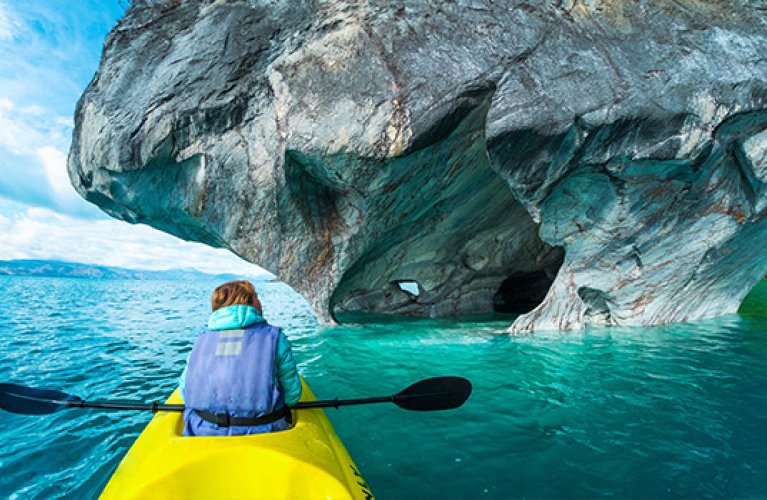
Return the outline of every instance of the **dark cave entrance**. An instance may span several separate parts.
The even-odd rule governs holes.
[[[514,273],[503,281],[493,298],[493,308],[495,312],[522,314],[529,312],[539,305],[545,296],[553,281],[544,270],[525,273]]]
[[[507,277],[501,284],[493,297],[493,311],[502,313],[524,314],[533,310],[542,302],[553,282],[559,266],[551,270],[546,269],[529,272],[516,272]]]

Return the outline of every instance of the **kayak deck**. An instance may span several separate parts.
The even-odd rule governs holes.
[[[223,499],[255,498],[276,499],[373,499],[372,494],[322,409],[307,409],[293,412],[294,427],[287,431],[236,437],[182,437],[183,421],[181,412],[159,412],[150,422],[123,459],[101,495],[102,499],[146,498]],[[314,395],[302,379],[303,389],[301,401],[315,401]],[[177,389],[168,400],[168,404],[183,404]]]

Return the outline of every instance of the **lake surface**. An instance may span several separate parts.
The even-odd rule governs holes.
[[[331,410],[327,412],[377,498],[563,498],[567,497],[736,498],[767,498],[767,287],[763,282],[748,298],[740,314],[708,321],[651,328],[599,328],[577,333],[547,333],[515,338],[503,334],[512,317],[479,317],[462,320],[400,320],[371,316],[346,317],[358,323],[336,327],[318,327],[309,306],[284,284],[258,284],[267,320],[284,328],[292,342],[300,370],[319,398],[376,396],[395,393],[421,378],[442,375],[467,376],[474,384],[474,394],[462,409],[429,413],[408,412],[389,404]],[[137,281],[4,277],[0,279],[0,381],[64,390],[88,399],[162,400],[173,390],[195,337],[207,320],[210,292],[217,282]],[[0,413],[0,496],[12,498],[95,498],[152,414],[70,409],[47,417]]]

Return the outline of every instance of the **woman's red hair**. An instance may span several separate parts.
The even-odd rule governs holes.
[[[243,280],[237,280],[222,284],[214,290],[211,300],[212,310],[215,311],[223,307],[234,305],[245,305],[252,306],[261,314],[263,314],[261,305],[254,287],[249,281]]]

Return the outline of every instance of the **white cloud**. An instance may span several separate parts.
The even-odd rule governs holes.
[[[83,201],[72,186],[69,179],[66,166],[67,158],[66,154],[50,146],[46,146],[39,149],[37,153],[44,167],[46,176],[55,200],[62,206],[70,206],[79,204]]]
[[[17,155],[34,156],[39,149],[47,144],[60,149],[68,149],[72,128],[70,119],[47,111],[42,107],[36,104],[21,107],[16,105],[12,100],[0,95],[0,148],[5,148]]]
[[[33,105],[25,107],[20,110],[26,114],[36,117],[40,117],[45,115],[46,113],[45,109],[38,105]],[[68,120],[64,120],[64,124],[68,124],[69,122]]]
[[[9,11],[7,7],[4,3],[0,2],[0,40],[9,40],[13,38],[13,33],[14,31],[12,18]]]
[[[177,268],[193,268],[210,273],[230,273],[248,276],[265,273],[262,269],[239,258],[227,250],[211,248],[198,243],[186,242],[144,225],[133,225],[112,219],[96,220],[86,220],[59,214],[43,208],[30,208],[9,217],[0,216],[0,260],[23,259],[39,259],[62,260],[101,265],[154,270]]]
[[[35,104],[21,106],[6,97],[0,96],[0,195],[32,205],[44,206],[75,216],[94,215],[95,211],[79,196],[71,185],[66,169],[66,151],[69,145],[72,127],[71,119],[56,115]]]
[[[0,0],[0,196],[34,206],[42,206],[78,217],[99,217],[98,211],[77,196],[62,168],[62,156],[69,148],[73,127],[73,117],[76,101],[96,69],[105,35],[123,12],[124,7],[117,2],[93,0],[66,2],[66,9],[47,0]]]

